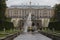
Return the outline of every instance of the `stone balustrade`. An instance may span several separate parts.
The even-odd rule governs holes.
[[[41,31],[40,32],[40,33],[48,37],[53,39],[54,40],[60,40],[60,36],[54,35],[53,34]]]
[[[16,32],[18,33],[8,35],[8,36],[1,38],[0,39],[1,40],[12,40],[19,35],[20,35],[20,32]]]

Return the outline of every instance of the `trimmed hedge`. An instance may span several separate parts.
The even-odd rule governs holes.
[[[6,21],[0,20],[0,31],[4,29],[5,28],[7,30],[13,29],[14,27],[12,22],[8,22]]]
[[[56,30],[60,30],[60,22],[59,21],[57,22],[50,22],[48,27],[52,30],[54,28]]]

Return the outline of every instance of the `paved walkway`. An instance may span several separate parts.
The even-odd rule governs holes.
[[[53,40],[39,33],[35,33],[33,34],[29,33],[25,33],[23,34],[22,34],[15,38],[14,40]]]

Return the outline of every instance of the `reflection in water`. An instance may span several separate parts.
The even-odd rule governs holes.
[[[39,33],[33,33],[35,34],[28,33],[24,34],[26,33],[22,34],[15,38],[14,40],[53,40]]]

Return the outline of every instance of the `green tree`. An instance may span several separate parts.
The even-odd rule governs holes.
[[[49,28],[51,29],[55,28],[53,29],[58,30],[60,31],[60,4],[56,4],[54,7],[54,14],[55,12],[54,16],[50,19],[51,22],[49,24]]]
[[[60,21],[60,4],[56,4],[54,7],[54,13],[55,11],[54,19],[57,19],[55,20]]]
[[[5,15],[6,7],[6,0],[0,0],[0,19],[3,20],[5,19]]]

